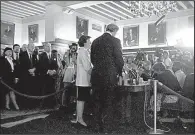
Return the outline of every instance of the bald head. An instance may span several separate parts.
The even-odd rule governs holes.
[[[44,51],[48,53],[52,52],[51,51],[51,44],[49,43],[45,43],[44,46]]]
[[[35,46],[33,43],[29,43],[28,46],[28,52],[33,53]]]
[[[27,51],[27,44],[23,44],[22,47],[22,51]]]

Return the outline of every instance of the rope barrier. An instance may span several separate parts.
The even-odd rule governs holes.
[[[159,87],[160,86],[170,93],[171,93],[178,96],[180,98],[189,102],[190,103],[194,104],[194,101],[190,99],[185,97],[178,93],[169,88],[160,82],[158,82]]]
[[[42,96],[34,96],[21,93],[17,91],[8,85],[0,78],[0,83],[7,87],[9,90],[13,91],[17,94],[21,96],[28,97],[26,98],[39,99],[43,99],[48,97],[53,96],[61,92],[65,91],[65,89],[61,90],[57,92]]]

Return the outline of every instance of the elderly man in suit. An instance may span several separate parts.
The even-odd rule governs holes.
[[[41,78],[42,86],[41,90],[44,95],[50,94],[55,92],[55,78],[56,72],[58,68],[58,64],[57,63],[56,58],[52,57],[51,52],[51,45],[50,43],[46,43],[44,46],[44,52],[40,54],[39,58],[39,62],[38,71],[37,71],[39,74]],[[44,99],[43,103],[43,107],[50,108],[54,108],[56,104],[56,101],[54,96],[50,97],[49,97],[45,99]]]
[[[22,93],[28,94],[33,96],[36,89],[35,78],[35,73],[37,66],[37,59],[35,55],[33,53],[35,47],[34,44],[30,43],[29,45],[28,43],[27,51],[21,53],[19,60],[20,58],[20,62],[21,78],[21,87]],[[27,102],[22,102],[25,103],[24,107],[31,108],[35,107],[34,106],[34,105],[30,103],[34,102],[36,100],[28,98],[23,99]]]
[[[113,115],[115,92],[115,88],[117,85],[117,76],[122,74],[122,70],[124,63],[122,55],[121,45],[120,40],[114,37],[119,29],[119,27],[114,24],[109,24],[106,29],[106,32],[101,36],[94,40],[91,47],[91,61],[93,65],[94,66],[92,70],[91,77],[92,89],[94,90],[95,114],[95,119],[97,126],[97,130],[101,132],[102,130],[103,132],[103,125],[102,121],[104,121],[105,125],[107,125],[111,126],[113,121]]]

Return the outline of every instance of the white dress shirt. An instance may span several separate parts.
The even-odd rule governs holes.
[[[14,51],[13,53],[13,59],[16,60],[16,55],[17,55]],[[19,57],[19,52],[18,54],[18,59]]]
[[[92,69],[92,65],[90,59],[90,55],[86,48],[82,47],[81,48],[80,47],[78,51],[77,62],[77,67],[76,82],[76,86],[87,87],[91,86],[90,80],[91,76],[90,71]]]
[[[9,57],[5,56],[6,60],[7,59],[11,66],[12,70],[13,73],[14,70],[14,65],[11,57]]]
[[[179,70],[175,72],[175,75],[181,87],[182,89],[185,81],[186,76],[184,72],[181,70]]]

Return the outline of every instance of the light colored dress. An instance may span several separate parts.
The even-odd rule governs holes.
[[[82,47],[80,48],[79,48],[78,52],[77,63],[77,67],[76,82],[76,86],[87,87],[91,86],[90,80],[91,78],[90,70],[92,69],[92,65],[90,59],[90,55],[88,51],[88,50],[83,47]]]
[[[76,62],[76,56],[71,58],[70,59],[69,63],[67,67],[68,68],[63,69],[66,71],[64,71],[64,75],[63,82],[70,83],[74,80],[74,77],[76,73],[76,65],[75,60]]]

